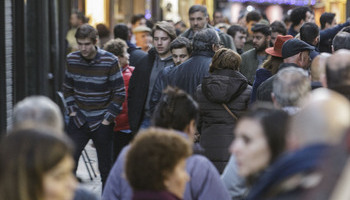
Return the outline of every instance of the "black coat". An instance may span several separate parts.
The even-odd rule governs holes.
[[[211,62],[214,51],[201,51],[199,52],[194,52],[191,58],[180,65],[171,70],[168,75],[169,79],[168,81],[169,85],[177,86],[185,91],[189,94],[193,96],[195,94],[197,86],[202,82],[203,77],[209,75],[209,66]]]
[[[200,107],[200,115],[199,130],[201,134],[200,143],[205,150],[205,155],[212,161],[219,171],[221,173],[225,167],[229,159],[230,155],[228,149],[233,139],[233,131],[236,121],[221,104],[225,103],[228,107],[238,118],[247,110],[250,98],[252,87],[248,85],[248,81],[240,72],[227,69],[215,71],[207,77],[204,78],[202,84],[198,86],[196,96],[198,102]]]
[[[129,122],[130,128],[134,134],[137,132],[141,123],[144,111],[144,107],[146,102],[149,84],[149,80],[153,65],[154,61],[156,57],[156,53],[155,49],[151,49],[146,56],[142,57],[137,64],[135,68],[129,82],[128,95],[128,110]]]

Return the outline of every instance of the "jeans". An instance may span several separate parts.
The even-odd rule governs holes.
[[[98,165],[101,176],[102,186],[104,187],[105,182],[107,178],[112,165],[112,148],[113,124],[105,125],[101,124],[97,130],[93,131],[89,130],[88,124],[85,124],[79,128],[75,125],[74,121],[70,118],[67,129],[68,136],[72,139],[75,145],[75,150],[74,157],[76,164],[75,172],[76,171],[79,159],[83,150],[91,138],[96,148],[98,160]]]

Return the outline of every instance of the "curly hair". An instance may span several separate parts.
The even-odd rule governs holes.
[[[104,49],[105,50],[112,53],[117,56],[123,56],[124,52],[124,49],[128,47],[127,46],[126,42],[121,39],[117,38],[118,39],[113,39],[109,41],[105,44]]]
[[[224,69],[239,70],[239,67],[241,63],[241,56],[232,50],[226,48],[222,48],[217,51],[216,52],[213,57],[209,70],[210,74],[211,73],[218,69]]]
[[[135,191],[145,190],[161,191],[166,189],[164,182],[173,171],[180,161],[189,157],[192,153],[192,149],[189,141],[174,131],[156,128],[151,128],[140,132],[131,143],[131,146],[126,156],[125,168],[125,172],[128,182]]]

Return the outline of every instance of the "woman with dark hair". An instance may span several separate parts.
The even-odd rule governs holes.
[[[59,135],[52,130],[44,129],[30,129],[25,129],[15,130],[2,140],[0,146],[0,199],[7,200],[72,200],[77,183],[73,174],[74,162],[72,155],[73,149],[73,143],[66,137],[63,134]]]
[[[247,110],[251,91],[251,86],[248,85],[248,80],[238,71],[241,62],[241,58],[237,53],[230,49],[222,48],[215,53],[209,70],[210,74],[208,77],[203,78],[202,84],[198,86],[196,95],[200,108],[200,115],[199,130],[201,135],[200,140],[200,144],[205,150],[205,156],[212,161],[221,174],[228,161],[230,156],[229,152],[227,150],[233,139],[232,132],[237,119]]]
[[[126,168],[125,173],[129,183],[133,189],[133,200],[176,200],[183,199],[186,184],[190,178],[186,170],[186,159],[192,154],[191,143],[176,132],[164,129],[157,129],[151,128],[146,130],[145,130],[134,139],[128,152],[126,158]]]
[[[289,116],[285,111],[275,109],[271,106],[261,105],[257,104],[252,110],[240,119],[237,124],[234,131],[235,139],[232,144],[230,150],[235,157],[238,169],[238,174],[246,179],[247,184],[251,186],[266,168],[270,165],[285,151],[286,145],[286,138]]]

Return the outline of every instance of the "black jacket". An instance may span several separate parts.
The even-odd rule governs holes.
[[[156,49],[151,49],[146,56],[142,57],[136,65],[135,70],[134,70],[129,82],[128,95],[128,110],[129,122],[130,128],[134,134],[137,132],[141,123],[144,111],[144,107],[146,102],[149,85],[149,80],[153,65],[154,61],[156,57]]]
[[[203,77],[209,75],[209,66],[211,62],[214,51],[201,51],[199,52],[194,52],[191,58],[185,62],[171,70],[168,75],[169,79],[168,83],[171,85],[176,86],[193,96],[196,91],[197,86],[202,82]]]
[[[240,72],[228,69],[216,70],[207,77],[204,78],[202,84],[197,87],[196,98],[200,107],[200,115],[199,130],[201,134],[200,143],[205,150],[205,155],[212,161],[221,174],[229,159],[230,155],[228,149],[233,139],[233,129],[236,123],[236,121],[221,104],[225,103],[231,111],[238,118],[247,110],[252,89],[250,85],[248,85],[248,81]]]

